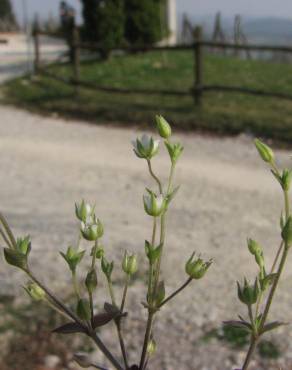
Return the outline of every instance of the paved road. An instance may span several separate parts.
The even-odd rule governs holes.
[[[4,35],[0,37],[8,40],[8,44],[0,44],[0,84],[14,77],[20,76],[26,73],[30,73],[33,69],[33,40],[27,40],[26,36],[21,34],[17,34],[15,35]],[[41,37],[41,49],[42,61],[48,61],[53,60],[59,56],[66,48],[64,44],[58,40],[54,40],[43,37]]]
[[[185,370],[193,369],[193,358],[198,360],[197,370],[220,370],[232,367],[242,354],[233,356],[231,351],[220,342],[210,342],[207,347],[200,344],[199,337],[206,328],[218,327],[224,319],[236,318],[236,312],[245,314],[244,308],[236,300],[235,280],[242,280],[243,275],[253,277],[257,267],[246,249],[246,236],[257,238],[265,247],[266,260],[269,265],[279,241],[278,221],[282,206],[282,198],[278,186],[272,178],[264,164],[260,161],[249,137],[217,139],[190,134],[176,136],[185,146],[185,151],[177,170],[176,182],[183,184],[171,209],[168,221],[169,226],[163,275],[169,292],[185,280],[184,263],[193,250],[200,252],[207,258],[213,257],[215,262],[205,279],[196,283],[178,298],[177,306],[172,304],[161,313],[161,320],[158,324],[157,336],[161,339],[162,356],[154,362],[153,368],[171,370],[177,368]],[[147,175],[145,163],[133,156],[130,140],[138,134],[137,130],[90,125],[83,122],[69,122],[53,118],[44,118],[15,109],[0,106],[0,162],[1,184],[0,199],[1,209],[7,216],[17,235],[31,234],[33,241],[32,263],[37,273],[52,286],[61,289],[63,281],[68,281],[69,276],[63,262],[58,256],[58,252],[77,239],[77,227],[74,215],[74,201],[84,198],[96,202],[97,213],[105,225],[105,249],[118,261],[121,257],[123,248],[139,253],[141,277],[146,266],[143,262],[143,243],[150,235],[150,221],[143,211],[141,198],[145,185],[155,187]],[[277,303],[273,310],[274,318],[291,321],[292,291],[292,270],[290,261],[281,285]],[[18,285],[23,282],[23,274],[7,266],[0,260],[0,288],[21,294]],[[285,370],[289,369],[292,344],[290,337],[291,329],[279,329],[281,346],[285,348]],[[141,312],[140,303],[143,299],[142,280],[138,278],[128,301]],[[132,345],[141,340],[142,321],[134,314],[130,328]],[[154,160],[154,168],[166,179],[169,165],[166,153],[162,150],[161,157]],[[290,152],[277,152],[281,164],[291,166]],[[118,268],[114,279],[121,280],[121,274]],[[267,368],[265,364],[256,366],[257,370]],[[112,332],[105,337],[111,342]],[[175,328],[171,336],[169,327]],[[57,281],[56,274],[61,276]]]

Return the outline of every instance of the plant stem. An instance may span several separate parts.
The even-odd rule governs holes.
[[[163,306],[172,299],[184,289],[191,283],[193,279],[191,278],[189,278],[182,286],[175,291],[162,302],[159,306],[160,309]]]
[[[2,213],[0,211],[0,222],[3,226],[7,234],[7,235],[10,240],[13,247],[16,248],[17,245],[16,242],[15,238],[12,231],[11,230],[6,219]]]
[[[121,313],[123,313],[126,299],[128,287],[130,280],[130,275],[127,274],[126,277],[126,279],[123,293],[122,300],[120,308]]]
[[[257,339],[252,336],[250,346],[242,368],[242,370],[247,370],[253,355],[256,348],[257,343]]]
[[[75,293],[77,297],[77,299],[80,299],[80,295],[79,288],[76,275],[76,271],[72,271],[72,279]]]
[[[263,313],[258,331],[260,336],[265,325],[272,303],[275,293],[285,265],[287,258],[289,250],[289,246],[285,243],[283,252],[277,272],[276,277],[271,288]],[[253,335],[247,355],[242,370],[248,369],[249,364],[257,344],[257,338]],[[289,198],[288,191],[284,191],[285,216],[287,222],[290,213]],[[280,247],[278,252],[276,256],[276,260],[278,259],[278,255],[284,247]],[[278,171],[276,167],[277,166],[273,166],[273,168],[277,173]]]
[[[92,332],[90,335],[90,336],[97,346],[105,356],[117,370],[124,370],[123,368],[111,353],[104,344],[99,337],[93,330]]]
[[[150,311],[149,311],[145,334],[143,346],[140,363],[139,368],[139,370],[143,370],[144,369],[144,365],[147,353],[147,349],[151,334],[153,321],[154,317],[154,312]]]
[[[157,182],[159,189],[160,194],[164,193],[163,192],[162,185],[159,179],[154,173],[152,169],[152,167],[150,159],[147,159],[148,168],[151,175],[156,182]]]
[[[281,254],[284,244],[283,240],[282,240],[279,247],[277,251],[277,253],[272,266],[270,273],[271,274],[273,273],[276,267],[276,265]]]
[[[13,249],[13,247],[11,243],[7,237],[6,236],[3,230],[2,229],[1,227],[0,229],[0,233],[7,246],[11,249]]]

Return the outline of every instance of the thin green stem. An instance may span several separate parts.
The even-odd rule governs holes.
[[[76,294],[77,299],[80,299],[80,294],[78,281],[77,280],[76,271],[74,271],[76,270],[72,271],[72,280],[75,294]]]
[[[288,191],[284,191],[284,195],[285,211],[286,221],[287,221],[290,214],[290,207],[289,196]]]
[[[257,339],[252,336],[250,346],[246,357],[243,365],[242,370],[247,370],[253,355],[257,345]]]
[[[141,357],[139,368],[139,370],[143,370],[144,369],[144,365],[147,353],[147,349],[148,345],[151,335],[153,321],[154,317],[154,314],[151,310],[148,315],[145,334],[144,339],[143,347]]]
[[[93,294],[89,289],[88,291],[89,300],[91,315],[91,324],[93,324],[94,314],[94,307],[93,298]],[[95,242],[95,244],[92,251],[92,255],[91,270],[93,270],[95,269],[96,261],[96,253],[98,246],[98,238]]]
[[[192,281],[194,279],[190,278],[182,285],[182,286],[175,291],[162,302],[159,306],[159,308],[160,308],[170,301],[172,299],[188,286]]]
[[[275,269],[280,256],[284,245],[284,241],[282,240],[278,249],[274,260],[271,268],[270,274],[274,273],[274,271]]]
[[[125,284],[123,292],[122,300],[120,308],[121,313],[123,313],[125,305],[126,298],[129,284],[130,280],[130,275],[128,274],[127,273],[126,278]]]
[[[3,230],[2,229],[1,227],[0,229],[0,233],[3,239],[8,247],[8,248],[12,249],[13,247],[13,246],[10,241],[6,236]]]
[[[3,226],[5,231],[6,231],[7,235],[10,240],[13,247],[16,248],[17,246],[15,238],[12,231],[9,226],[7,221],[3,214],[0,211],[0,222]]]
[[[150,159],[147,159],[148,168],[150,173],[150,174],[157,183],[157,186],[158,184],[160,194],[164,193],[163,192],[162,185],[158,177],[154,174],[151,163]]]
[[[114,320],[117,330],[118,337],[122,354],[126,370],[129,368],[128,362],[127,359],[127,355],[123,337],[121,330],[121,318],[116,319],[118,320]],[[117,306],[113,289],[112,282],[110,278],[107,279],[109,292],[111,299],[112,303],[116,308]]]

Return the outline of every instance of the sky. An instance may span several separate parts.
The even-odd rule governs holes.
[[[287,18],[292,18],[292,0],[207,0],[177,0],[177,8],[180,13],[185,12],[195,16],[214,15],[219,9],[224,16],[232,16],[235,14],[240,14],[244,16],[263,17],[273,16]],[[14,6],[15,11],[21,23],[23,19],[23,3],[27,3],[28,11],[31,18],[37,12],[41,17],[47,18],[50,13],[57,16],[58,10],[59,0],[11,0]],[[67,1],[80,11],[80,0],[69,0]]]

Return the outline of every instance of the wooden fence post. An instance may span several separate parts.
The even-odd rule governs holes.
[[[203,93],[202,89],[203,85],[203,62],[202,31],[202,27],[198,26],[194,30],[193,34],[194,40],[194,75],[195,79],[194,86],[194,96],[195,104],[200,106],[201,102]]]
[[[34,72],[35,74],[39,73],[40,69],[40,33],[38,20],[36,17],[34,24],[33,34],[34,42]]]
[[[80,80],[80,45],[79,47],[80,39],[78,27],[74,26],[72,29],[72,40],[73,68],[73,81],[76,87],[76,93],[80,92],[79,91],[78,85]]]

